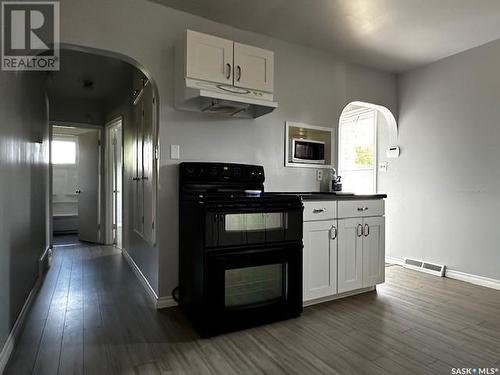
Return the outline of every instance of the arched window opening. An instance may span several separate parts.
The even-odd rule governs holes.
[[[377,181],[379,170],[384,170],[385,163],[379,167],[378,162],[380,156],[385,160],[389,155],[384,156],[386,144],[390,145],[388,149],[396,147],[397,135],[397,128],[395,118],[387,108],[369,103],[357,102],[352,102],[345,107],[339,119],[338,140],[338,174],[342,177],[343,191],[359,194],[372,194],[377,193]],[[380,134],[384,138],[383,142],[379,142]]]
[[[350,192],[365,194],[372,194],[376,192],[376,183],[377,175],[376,171],[377,157],[377,110],[368,108],[359,108],[354,106],[348,111],[346,111],[342,114],[339,125],[339,144],[338,173],[342,176],[343,190]]]

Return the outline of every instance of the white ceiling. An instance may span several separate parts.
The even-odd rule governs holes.
[[[242,29],[252,31],[284,40],[329,51],[346,60],[392,72],[403,72],[500,38],[500,0],[152,0],[162,4]]]

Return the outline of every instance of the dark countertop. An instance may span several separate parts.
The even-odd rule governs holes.
[[[363,200],[382,199],[387,198],[387,194],[382,194],[360,195],[351,193],[337,192],[339,193],[333,192],[266,192],[271,194],[290,195],[297,195],[301,197],[303,201],[310,200]]]

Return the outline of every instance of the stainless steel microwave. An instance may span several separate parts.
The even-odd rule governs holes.
[[[290,145],[290,162],[300,163],[321,164],[325,164],[325,142],[305,139],[293,138]]]

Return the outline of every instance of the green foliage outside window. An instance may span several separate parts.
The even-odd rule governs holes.
[[[355,149],[356,158],[355,159],[355,164],[360,167],[369,167],[373,166],[373,154],[372,147],[370,146],[366,147],[356,146]]]

